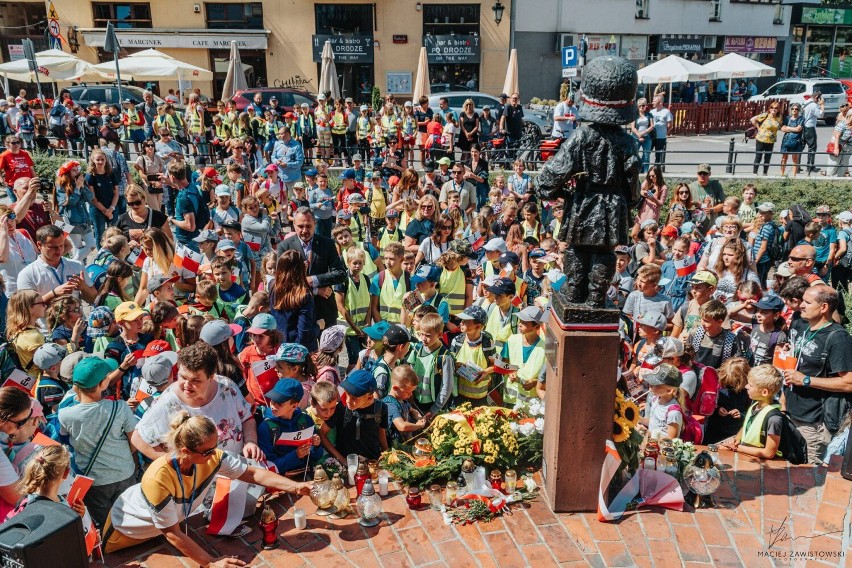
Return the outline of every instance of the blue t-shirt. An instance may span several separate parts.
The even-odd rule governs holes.
[[[406,401],[401,401],[388,394],[381,400],[387,406],[388,412],[388,422],[386,428],[391,440],[403,441],[404,434],[398,431],[393,424],[395,419],[399,417],[405,421],[410,423],[410,403]]]
[[[202,198],[196,186],[191,184],[179,191],[176,199],[175,214],[175,219],[179,221],[183,221],[186,214],[195,214],[196,226],[193,231],[188,231],[176,226],[174,228],[175,237],[178,242],[194,250],[198,250],[198,244],[192,240],[200,234],[200,228],[198,225],[199,216],[195,203],[204,206]],[[193,198],[190,194],[194,194]]]
[[[833,225],[829,225],[822,228],[819,237],[812,243],[816,251],[816,257],[815,259],[817,263],[825,263],[828,259],[831,244],[836,244],[837,240],[837,231]]]

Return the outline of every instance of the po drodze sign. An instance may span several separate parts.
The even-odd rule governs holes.
[[[479,64],[481,48],[479,35],[426,35],[423,39],[423,44],[427,49],[427,59],[430,64]]]
[[[313,61],[317,62],[321,62],[323,48],[326,41],[330,41],[336,63],[370,63],[374,62],[373,40],[372,36],[366,35],[352,35],[348,36],[326,35],[313,35],[312,44]]]

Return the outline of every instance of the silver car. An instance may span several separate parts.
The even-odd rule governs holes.
[[[489,106],[493,111],[500,103],[498,98],[483,92],[453,91],[433,94],[429,98],[429,106],[434,109],[438,109],[440,98],[447,98],[450,109],[456,117],[460,115],[464,101],[469,98],[473,100],[476,112],[480,113],[484,106]],[[524,123],[525,133],[535,137],[536,142],[542,138],[551,136],[552,120],[545,112],[524,108]]]

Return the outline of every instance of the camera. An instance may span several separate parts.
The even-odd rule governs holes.
[[[54,189],[54,185],[52,181],[48,178],[43,177],[39,177],[39,187],[38,192],[43,195],[50,195]]]
[[[146,178],[148,182],[159,182],[160,180],[160,175],[158,174],[147,174]]]

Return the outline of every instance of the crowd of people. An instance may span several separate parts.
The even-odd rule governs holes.
[[[461,147],[465,160],[446,153],[417,173],[393,134],[379,162],[356,153],[331,185],[328,162],[348,155],[318,155],[305,170],[306,146],[281,126],[267,157],[252,158],[245,138],[231,138],[224,173],[199,161],[192,165],[166,118],[156,142],[144,125],[139,159],[130,166],[102,135],[85,164],[69,159],[50,181],[38,178],[21,134],[8,134],[0,166],[12,203],[0,208],[0,328],[9,343],[0,352],[0,374],[16,385],[0,388],[0,424],[6,451],[0,458],[0,508],[12,515],[38,496],[61,501],[66,470],[95,479],[83,502],[68,503],[82,515],[90,515],[107,553],[162,535],[183,554],[202,565],[232,566],[236,560],[212,558],[180,528],[198,504],[209,508],[216,475],[303,494],[310,486],[281,476],[330,458],[343,464],[351,453],[370,459],[423,430],[434,416],[459,404],[511,406],[546,394],[544,328],[549,300],[562,284],[563,202],[539,200],[522,162],[492,183],[477,139]],[[703,163],[694,182],[669,190],[661,166],[649,166],[630,241],[616,248],[617,272],[608,296],[623,312],[621,388],[644,405],[645,425],[670,437],[725,443],[734,450],[770,458],[777,452],[781,427],[763,410],[781,402],[808,443],[809,459],[816,464],[837,448],[826,445],[848,427],[852,376],[852,338],[838,322],[844,317],[841,292],[849,289],[852,213],[818,207],[814,217],[799,204],[780,212],[747,184],[740,197],[728,196]],[[772,366],[777,348],[787,348],[799,365],[781,372]],[[277,444],[282,435],[310,431],[308,445]],[[636,121],[640,135],[656,127]]]

